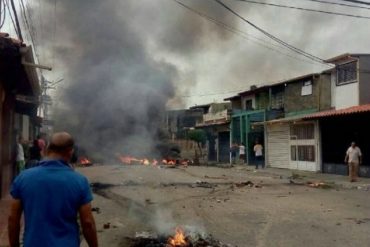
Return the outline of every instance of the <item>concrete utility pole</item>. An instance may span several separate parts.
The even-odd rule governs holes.
[[[43,75],[41,77],[41,97],[40,108],[43,119],[43,127],[45,127],[44,132],[50,132],[53,125],[51,117],[49,113],[49,110],[52,105],[52,99],[48,92],[49,89],[54,90],[56,89],[56,85],[65,79],[59,79],[59,80],[55,82],[47,81]]]

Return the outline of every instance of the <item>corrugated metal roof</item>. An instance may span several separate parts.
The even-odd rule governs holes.
[[[310,119],[327,117],[336,116],[346,115],[362,113],[366,112],[370,112],[370,104],[366,104],[366,105],[355,106],[343,109],[336,110],[332,110],[320,112],[304,116],[303,120],[304,119]]]

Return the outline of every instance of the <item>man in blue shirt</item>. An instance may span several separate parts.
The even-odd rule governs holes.
[[[87,242],[90,247],[97,247],[98,245],[95,223],[91,210],[92,195],[90,189],[88,181],[84,176],[74,171],[68,163],[72,156],[74,143],[73,138],[67,133],[63,132],[54,134],[47,149],[47,158],[43,161],[41,161],[39,166],[23,171],[15,180],[11,189],[11,194],[14,199],[12,203],[8,224],[10,247],[19,247],[20,243],[19,239],[21,215],[24,211],[25,228],[23,241],[25,247],[75,247],[80,246],[79,229],[77,218],[79,213],[83,233]]]

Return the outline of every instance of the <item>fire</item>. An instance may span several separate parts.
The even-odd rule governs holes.
[[[80,158],[80,164],[83,165],[87,165],[92,163],[85,157],[81,157],[83,158]]]
[[[176,228],[176,234],[168,239],[168,243],[170,246],[171,247],[181,247],[189,245],[187,243],[186,237],[183,230],[180,228]]]

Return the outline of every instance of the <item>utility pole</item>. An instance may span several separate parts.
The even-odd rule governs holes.
[[[55,90],[57,84],[64,80],[65,79],[59,79],[59,80],[55,82],[47,81],[43,75],[41,77],[41,93],[40,108],[40,112],[43,118],[43,127],[45,127],[47,131],[51,131],[51,129],[53,125],[50,114],[49,115],[49,110],[53,103],[52,100],[51,96],[48,94],[48,90]]]

